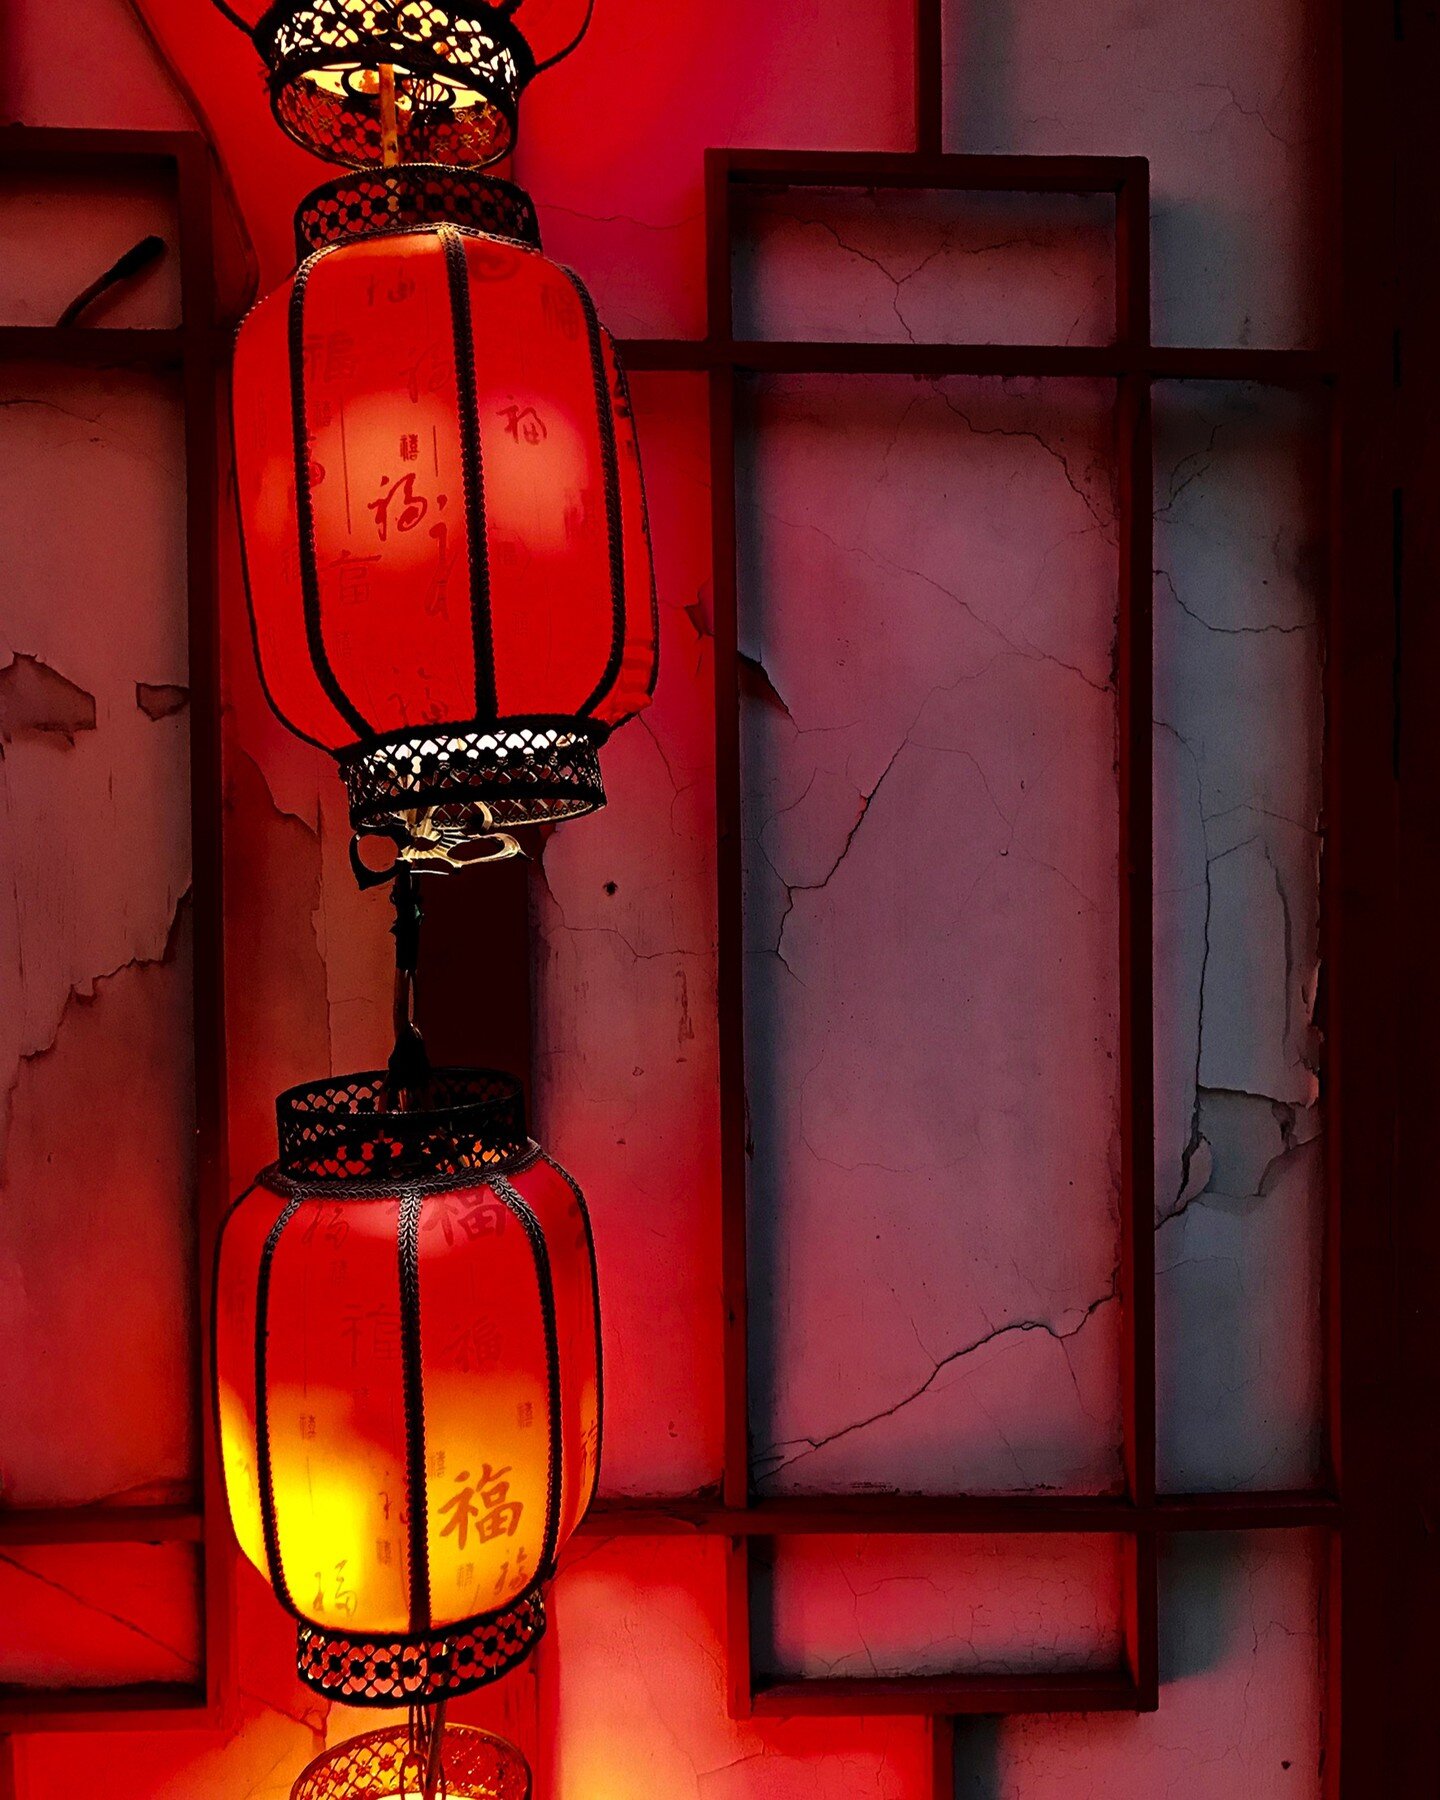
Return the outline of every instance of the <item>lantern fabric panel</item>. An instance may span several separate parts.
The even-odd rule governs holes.
[[[406,1490],[406,1424],[397,1243],[402,1205],[389,1197],[341,1202],[299,1198],[273,1245],[263,1323],[263,1389],[258,1427],[268,1447],[277,1584],[298,1614],[316,1625],[343,1632],[362,1619],[367,1631],[411,1631],[432,1623],[411,1617],[409,1518]]]
[[[309,644],[317,676],[346,718],[351,738],[473,716],[476,710],[479,643],[473,628],[475,571],[467,566],[469,521],[463,474],[464,413],[454,344],[457,325],[447,267],[428,234],[397,234],[378,258],[369,246],[322,254],[300,267],[290,288],[290,367],[303,586],[317,597]]]
[[[592,1230],[584,1197],[579,1187],[558,1163],[543,1155],[513,1179],[543,1232],[554,1271],[558,1322],[562,1340],[576,1345],[575,1354],[561,1360],[561,1423],[568,1449],[563,1465],[565,1480],[561,1497],[560,1538],[562,1542],[575,1530],[594,1498],[600,1465],[602,1411],[598,1285]]]
[[[237,1201],[225,1219],[216,1249],[213,1293],[211,1365],[216,1409],[215,1422],[232,1525],[242,1552],[263,1573],[268,1567],[261,1505],[256,1430],[256,1361],[258,1284],[254,1277],[262,1262],[265,1242],[286,1202],[257,1184]]]
[[[312,660],[310,628],[301,576],[301,543],[295,475],[293,404],[288,374],[290,358],[288,286],[262,300],[247,316],[237,339],[233,378],[232,427],[237,499],[242,522],[240,540],[253,642],[261,683],[271,707],[292,732],[330,752],[351,740],[351,722],[317,679]]]
[[[626,602],[619,556],[618,467],[598,327],[583,290],[559,267],[535,253],[473,237],[464,240],[473,324],[475,376],[490,579],[489,613],[494,655],[495,704],[501,716],[591,713],[616,679]]]
[[[505,1191],[487,1186],[428,1195],[421,1204],[419,1244],[419,1345],[423,1374],[424,1483],[430,1608],[434,1621],[464,1618],[509,1606],[552,1564],[559,1518],[558,1495],[566,1449],[559,1437],[560,1352],[550,1265],[543,1237]]]

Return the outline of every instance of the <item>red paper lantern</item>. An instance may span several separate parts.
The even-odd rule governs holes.
[[[299,1674],[317,1691],[352,1704],[425,1704],[483,1685],[525,1658],[545,1627],[541,1586],[592,1498],[598,1471],[601,1404],[597,1298],[592,1243],[583,1195],[570,1177],[526,1138],[518,1083],[488,1070],[435,1070],[396,1112],[388,1077],[373,1073],[291,1090],[279,1102],[281,1157],[230,1210],[217,1255],[214,1360],[220,1441],[231,1518],[241,1547],[299,1623]]]
[[[384,832],[413,860],[448,850],[459,859],[491,830],[570,817],[604,804],[597,751],[612,728],[648,703],[656,675],[657,615],[640,465],[628,389],[613,345],[579,279],[541,254],[528,198],[508,184],[463,171],[409,166],[339,177],[312,196],[300,213],[301,243],[319,247],[241,325],[235,363],[235,451],[247,578],[261,676],[274,709],[294,731],[339,758],[357,832]]]

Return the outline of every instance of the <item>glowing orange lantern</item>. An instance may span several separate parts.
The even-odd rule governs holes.
[[[579,279],[541,254],[529,199],[508,184],[470,172],[405,165],[338,178],[309,198],[301,212],[302,245],[314,251],[241,325],[235,361],[235,443],[240,509],[257,654],[270,703],[293,730],[338,757],[357,832],[383,832],[410,861],[466,852],[496,829],[570,817],[604,804],[597,752],[612,728],[648,703],[657,667],[655,597],[639,459],[628,392],[614,347]]]
[[[590,1502],[598,1473],[601,1395],[595,1269],[586,1205],[574,1180],[526,1138],[519,1084],[492,1071],[437,1069],[407,1093],[408,1111],[391,1110],[391,1081],[378,1072],[290,1090],[279,1103],[281,1157],[230,1210],[216,1263],[215,1363],[220,1441],[231,1516],[241,1547],[299,1622],[298,1672],[313,1689],[351,1704],[422,1705],[486,1684],[526,1657],[545,1627],[541,1585]]]

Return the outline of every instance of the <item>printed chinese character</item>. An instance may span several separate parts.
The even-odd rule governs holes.
[[[506,419],[506,432],[517,442],[522,441],[533,446],[543,442],[548,436],[547,427],[534,407],[514,404],[506,408],[502,408],[499,415]]]
[[[380,1305],[365,1307],[355,1302],[348,1302],[342,1310],[341,1335],[350,1343],[352,1368],[357,1366],[362,1355],[380,1360],[395,1360],[399,1353],[399,1314]]]
[[[397,532],[406,532],[415,528],[425,517],[429,507],[428,499],[414,492],[415,474],[411,472],[388,484],[389,478],[383,478],[380,495],[366,506],[375,516],[380,542],[387,542],[392,521]]]
[[[456,1535],[458,1548],[464,1550],[470,1534],[472,1520],[477,1522],[474,1529],[478,1541],[484,1543],[503,1536],[513,1536],[523,1513],[523,1503],[508,1500],[509,1484],[504,1478],[510,1471],[508,1466],[494,1472],[486,1463],[472,1484],[468,1470],[462,1470],[455,1479],[462,1489],[441,1507],[441,1514],[449,1516],[440,1535]]]
[[[448,1246],[455,1243],[457,1225],[468,1239],[502,1235],[508,1215],[504,1207],[492,1200],[477,1202],[460,1194],[439,1194],[427,1202],[423,1217],[422,1230],[440,1229]]]
[[[334,1566],[332,1592],[329,1604],[335,1610],[352,1617],[358,1604],[358,1597],[355,1591],[347,1586],[344,1572],[348,1563],[343,1558]],[[312,1608],[317,1613],[324,1613],[327,1608],[325,1579],[322,1571],[316,1570],[317,1589]]]
[[[342,1208],[337,1205],[315,1208],[301,1237],[306,1244],[314,1244],[318,1239],[339,1248],[344,1242],[349,1230],[349,1223]]]
[[[499,1328],[491,1317],[479,1314],[451,1337],[445,1348],[445,1354],[452,1366],[465,1371],[484,1372],[494,1368],[498,1362],[503,1340]]]
[[[580,307],[573,289],[568,286],[548,285],[541,292],[541,310],[547,324],[562,337],[572,342],[578,337],[581,327]]]
[[[326,566],[326,573],[333,578],[336,600],[343,605],[361,605],[370,600],[370,580],[372,569],[380,560],[379,556],[355,557],[347,551]]]
[[[523,1588],[528,1577],[528,1551],[522,1546],[516,1555],[514,1569],[514,1585],[516,1589]],[[508,1556],[499,1571],[492,1592],[496,1596],[501,1594],[510,1578],[511,1563]]]

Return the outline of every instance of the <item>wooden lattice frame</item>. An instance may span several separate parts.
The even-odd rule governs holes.
[[[217,392],[222,340],[217,328],[211,162],[205,141],[196,134],[10,127],[0,130],[0,170],[8,174],[155,172],[174,184],[179,230],[181,324],[173,329],[78,326],[0,326],[0,363],[42,362],[54,366],[125,366],[179,371],[182,386],[186,485],[187,598],[194,962],[193,993],[196,1147],[198,1342],[208,1341],[209,1276],[214,1233],[226,1195],[226,1083],[221,865],[220,636],[218,598]],[[211,1408],[203,1403],[205,1376],[197,1357],[192,1392],[196,1442],[203,1447],[203,1471],[193,1504],[0,1510],[0,1549],[68,1545],[191,1543],[198,1547],[203,1664],[198,1681],[80,1689],[0,1688],[0,1732],[203,1724],[216,1721],[231,1683],[231,1554],[223,1488],[211,1438]]]

